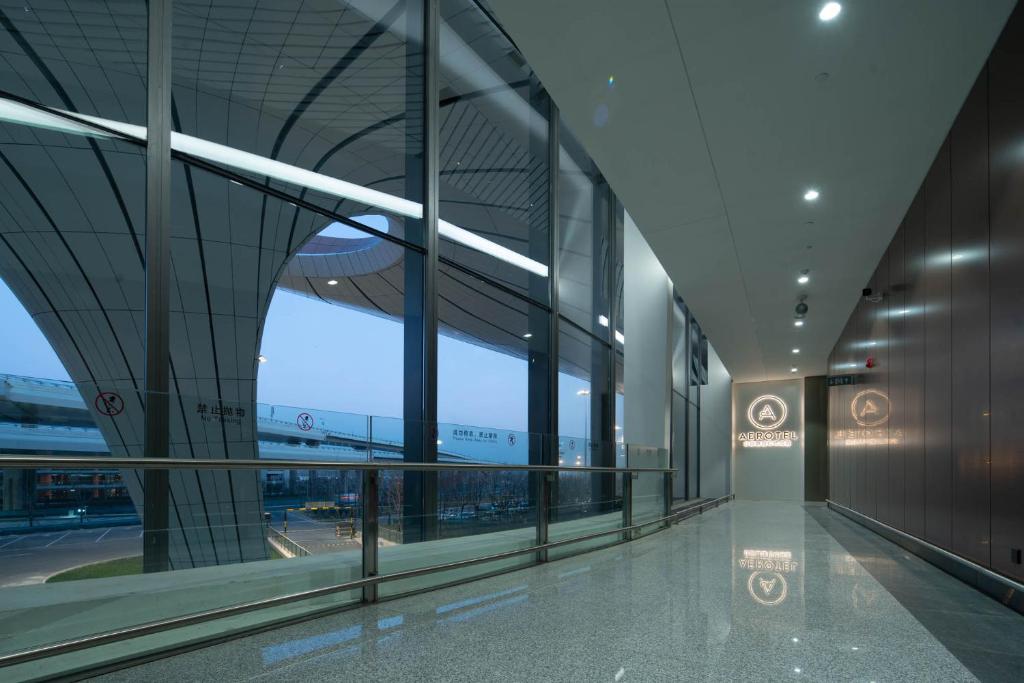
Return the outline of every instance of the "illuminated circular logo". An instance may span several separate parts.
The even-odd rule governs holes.
[[[774,395],[762,395],[753,400],[748,407],[747,416],[751,425],[758,429],[765,430],[771,430],[775,429],[784,423],[788,414],[787,404],[780,398]]]
[[[785,578],[781,573],[776,572],[754,571],[748,579],[748,592],[755,601],[766,606],[773,606],[782,603],[788,595],[788,585]]]
[[[867,389],[856,394],[851,401],[850,406],[852,417],[859,426],[866,427],[873,427],[881,425],[888,421],[890,409],[889,399],[883,392],[872,389]]]

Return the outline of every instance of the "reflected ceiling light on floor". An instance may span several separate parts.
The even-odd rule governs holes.
[[[525,333],[523,336],[524,339],[529,339],[533,337],[532,333]]]
[[[953,254],[951,258],[952,258],[953,261],[957,261],[962,259],[964,258],[963,254]]]
[[[254,175],[266,176],[294,185],[389,211],[402,216],[421,220],[424,209],[420,203],[301,168],[214,142],[171,131],[171,149]],[[60,111],[71,119],[0,97],[0,119],[28,125],[95,137],[110,138],[111,134],[78,122],[85,121],[142,141],[147,139],[147,127],[97,117]],[[442,219],[438,220],[438,232],[440,236],[491,256],[542,277],[548,277],[548,266]]]
[[[624,335],[623,333],[619,331],[615,331],[615,334],[614,334],[616,341],[620,344],[624,345]]]
[[[598,320],[599,325],[600,325],[604,327],[608,327],[609,325],[609,319],[604,315],[599,315]]]
[[[841,13],[842,7],[840,3],[836,2],[827,2],[821,9],[819,12],[819,20],[826,22],[831,21],[837,17]]]
[[[338,284],[338,280],[334,279],[332,279],[327,281],[327,284],[331,286],[334,286]]]
[[[798,327],[802,327],[804,325],[804,321],[802,320],[795,320],[794,322],[794,326]]]
[[[806,201],[814,201],[818,199],[820,195],[819,191],[815,189],[808,189],[803,196]]]

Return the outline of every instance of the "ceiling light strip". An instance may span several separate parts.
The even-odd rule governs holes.
[[[261,156],[199,138],[171,131],[171,149],[250,173],[266,176],[288,183],[379,208],[413,219],[422,219],[423,206],[416,202]],[[548,266],[440,218],[437,229],[440,236],[479,252],[484,253],[541,277],[549,277]],[[96,130],[58,115],[46,112],[0,97],[0,119],[23,124],[77,134],[110,137],[107,133]],[[141,140],[147,139],[146,127],[87,115],[67,113],[67,114]]]

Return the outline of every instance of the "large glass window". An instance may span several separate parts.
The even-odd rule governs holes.
[[[438,281],[439,340],[438,349],[438,419],[440,423],[495,428],[524,434],[529,431],[529,396],[531,388],[530,363],[547,362],[536,356],[547,352],[547,312],[492,286],[480,278],[444,265],[440,270]],[[545,389],[542,381],[534,390]],[[521,450],[527,445],[524,437]],[[526,464],[525,456],[519,463]]]
[[[565,125],[560,127],[559,174],[558,178],[559,198],[559,313],[578,325],[603,337],[607,336],[611,311],[608,282],[611,247],[607,217],[607,203],[608,187],[592,162]]]
[[[427,93],[423,1],[174,0],[170,96],[171,159],[147,154],[147,93],[147,53],[147,10],[161,4],[127,0],[48,4],[0,1],[0,327],[0,444],[2,452],[158,456],[195,459],[230,458],[231,468],[174,468],[164,477],[133,470],[44,468],[0,472],[0,512],[33,528],[59,528],[110,565],[125,589],[85,608],[75,600],[29,600],[3,613],[14,624],[26,614],[49,628],[23,629],[0,652],[355,580],[370,571],[380,574],[528,548],[538,541],[542,485],[551,485],[549,539],[622,527],[624,478],[616,473],[565,472],[553,480],[518,471],[382,469],[375,478],[353,470],[292,469],[296,460],[624,467],[623,209],[581,145],[558,121],[560,146],[549,150],[553,107],[535,74],[476,0],[440,0],[438,92]],[[163,226],[146,213],[147,169],[165,169],[170,175],[169,305],[147,309],[147,226]],[[379,587],[387,595],[533,563],[533,552]],[[364,566],[363,517],[376,481],[379,510],[379,566]],[[360,598],[352,589],[266,611],[267,617],[289,617]],[[147,351],[169,347],[169,391],[147,394]],[[438,252],[423,233],[427,189],[439,201]],[[652,487],[633,508],[636,518],[660,514]],[[427,177],[426,142],[438,143],[439,178]],[[552,557],[621,540],[615,533],[552,553]],[[424,130],[427,97],[437,97],[438,126]],[[557,159],[558,216],[550,203]],[[183,583],[152,574],[183,569]],[[18,574],[5,556],[0,580]],[[100,118],[90,124],[67,118],[67,112]],[[246,579],[223,591],[223,577]],[[138,594],[155,596],[139,611]],[[153,527],[166,511],[166,529]]]
[[[225,166],[347,217],[389,215],[391,234],[420,242],[418,214],[422,211],[422,8],[418,1],[340,3],[333,0],[241,0],[229,3],[191,0],[174,1],[172,124],[181,134],[174,146],[210,163]],[[261,218],[246,228],[265,246],[293,251],[303,240],[287,223],[271,231]]]
[[[2,0],[0,4],[4,27],[0,32],[0,88],[11,94],[48,107],[135,124],[146,124],[147,37],[147,4],[136,0],[107,0],[103,2],[76,2],[42,3]]]
[[[600,425],[594,425],[594,405],[601,406],[601,394],[606,393],[607,381],[608,348],[605,344],[567,322],[560,320],[558,410],[559,457],[561,464],[588,464],[590,460],[590,443],[593,439],[594,430]]]
[[[549,223],[548,98],[536,77],[503,34],[473,0],[441,0],[440,87],[440,219],[441,255],[482,273],[501,284],[548,304]]]

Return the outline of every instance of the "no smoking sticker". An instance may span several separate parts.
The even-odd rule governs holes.
[[[122,398],[119,394],[112,392],[100,392],[96,397],[94,403],[97,410],[100,414],[112,417],[119,415],[124,411],[124,402]]]

